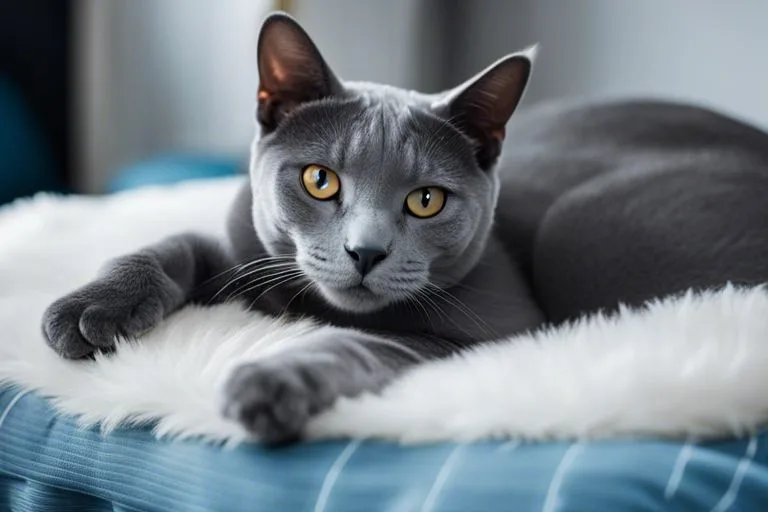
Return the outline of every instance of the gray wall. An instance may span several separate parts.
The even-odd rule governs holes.
[[[440,87],[444,74],[444,53],[441,45],[446,24],[445,19],[450,10],[444,7],[449,3],[442,0],[298,0],[294,2],[294,14],[309,33],[335,72],[344,79],[385,83],[405,88],[430,89]]]
[[[532,86],[526,99],[528,103],[563,96],[588,97],[648,96],[676,98],[707,104],[768,128],[768,0],[572,0],[480,0],[466,1],[456,0],[449,2],[457,11],[452,32],[456,35],[453,51],[457,56],[446,79],[456,81],[471,74],[505,53],[538,41],[541,46]]]
[[[78,125],[78,189],[88,192],[101,192],[112,174],[122,166],[164,152],[222,153],[245,156],[254,132],[253,119],[257,83],[256,48],[258,26],[265,15],[276,3],[272,0],[81,0],[77,48],[82,60],[77,101],[80,118]],[[296,0],[293,10],[338,74],[347,79],[383,82],[410,88],[435,88],[442,74],[438,38],[445,23],[438,21],[441,10],[433,6],[442,0]]]
[[[310,33],[333,68],[344,79],[376,81],[404,87],[433,91],[457,84],[506,53],[540,41],[541,49],[526,103],[561,97],[661,96],[705,103],[768,128],[768,0],[381,0],[293,0],[294,13]],[[80,190],[100,191],[118,166],[167,151],[244,154],[253,133],[254,92],[256,88],[255,42],[258,23],[275,2],[271,0],[79,0],[82,11],[78,49],[84,57],[79,89]]]
[[[81,0],[77,44],[81,64],[76,102],[81,119],[77,128],[79,142],[78,189],[88,192],[102,191],[111,174],[124,165],[162,153],[179,152],[244,155],[253,136],[255,93],[257,87],[256,40],[259,23],[272,7],[272,0],[226,0],[226,9],[213,0]]]

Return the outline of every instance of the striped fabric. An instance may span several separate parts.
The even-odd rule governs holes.
[[[708,444],[676,443],[649,440],[527,444],[515,442],[493,442],[403,447],[377,442],[347,442],[306,444],[271,450],[251,445],[228,451],[193,441],[164,442],[155,440],[147,430],[121,430],[103,438],[95,431],[78,429],[70,419],[57,416],[47,402],[34,394],[0,387],[0,509],[17,512],[118,511],[326,512],[377,511],[471,512],[476,511],[633,511],[656,510],[751,511],[768,510],[768,433],[741,440]]]

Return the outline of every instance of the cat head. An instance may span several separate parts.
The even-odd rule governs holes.
[[[253,222],[260,240],[272,255],[290,254],[326,300],[338,309],[360,313],[370,312],[423,293],[429,286],[448,287],[462,279],[478,263],[491,228],[499,184],[493,167],[498,159],[506,124],[521,99],[531,71],[533,50],[506,56],[456,88],[439,94],[423,94],[382,85],[343,82],[333,73],[305,31],[288,15],[274,14],[266,19],[260,34],[258,48],[259,86],[257,115],[260,131],[254,143],[250,168],[253,197]]]

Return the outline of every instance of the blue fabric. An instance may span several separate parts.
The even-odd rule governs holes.
[[[244,162],[240,159],[223,156],[201,155],[166,155],[133,164],[119,171],[109,184],[109,192],[115,192],[153,185],[164,185],[186,180],[224,177],[237,175],[245,167]]]
[[[307,444],[272,450],[249,444],[230,451],[194,441],[167,442],[155,440],[147,430],[119,430],[104,438],[96,431],[78,429],[71,419],[56,415],[44,398],[6,387],[0,390],[0,509],[18,512],[75,511],[197,511],[248,512],[338,511],[342,512],[411,511],[467,512],[478,511],[685,511],[714,510],[753,511],[768,510],[768,432],[748,439],[697,445],[650,440],[525,444],[492,442],[404,447],[379,442],[338,442]]]
[[[32,116],[26,107],[17,89],[0,74],[0,204],[21,196],[27,196],[41,190],[59,190],[60,186],[55,176],[51,154]]]

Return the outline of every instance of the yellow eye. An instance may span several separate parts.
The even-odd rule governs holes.
[[[327,200],[332,198],[337,195],[340,189],[340,180],[337,174],[329,169],[319,165],[312,164],[304,168],[302,175],[302,182],[305,189],[309,195],[318,200]]]
[[[411,214],[419,218],[428,218],[437,215],[444,207],[446,200],[446,194],[442,189],[435,187],[427,187],[415,190],[408,195],[405,203],[408,210]]]

